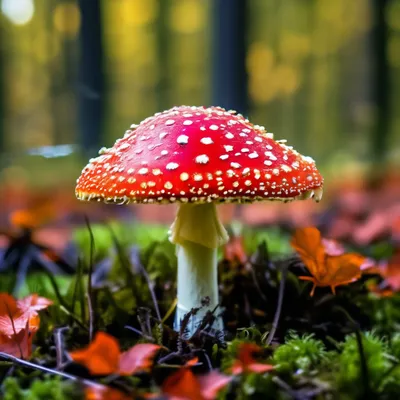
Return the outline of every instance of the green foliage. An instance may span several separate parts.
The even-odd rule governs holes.
[[[276,369],[281,372],[291,372],[293,373],[300,370],[303,372],[307,373],[318,367],[318,366],[325,358],[327,354],[324,344],[319,340],[315,339],[312,334],[300,336],[294,333],[290,333],[286,340],[286,343],[278,347],[274,353],[272,360],[276,366]]]
[[[46,375],[43,379],[37,379],[33,380],[31,385],[27,388],[22,388],[18,379],[14,377],[10,377],[5,379],[2,386],[3,398],[5,400],[66,400],[83,398],[82,394],[75,384],[67,381],[63,381],[58,377]]]
[[[243,233],[244,237],[244,244],[247,254],[253,254],[257,249],[260,243],[266,242],[268,246],[268,250],[270,254],[277,255],[288,254],[292,252],[289,242],[287,234],[283,233],[280,229],[272,227],[267,228],[269,229],[244,229]]]

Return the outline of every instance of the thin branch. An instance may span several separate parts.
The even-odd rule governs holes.
[[[91,343],[93,339],[94,323],[95,314],[93,308],[93,297],[92,278],[94,266],[94,258],[95,242],[93,232],[91,228],[89,220],[85,214],[85,220],[87,228],[89,232],[90,240],[90,246],[89,269],[88,279],[87,298],[88,303],[89,321],[89,343]]]
[[[103,389],[104,386],[95,382],[72,375],[59,371],[37,364],[30,362],[3,352],[0,352],[0,358],[7,360],[19,365],[46,373],[59,376],[73,381],[80,382],[86,385],[93,387],[97,387]]]
[[[280,282],[277,307],[272,325],[271,331],[270,331],[266,341],[266,345],[270,345],[274,337],[277,330],[281,313],[282,309],[284,294],[286,280],[287,276],[288,268],[284,267],[282,271],[281,279]]]

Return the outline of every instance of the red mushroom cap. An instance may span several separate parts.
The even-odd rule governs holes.
[[[98,157],[90,160],[77,181],[76,196],[82,200],[95,200],[122,204],[131,202],[136,203],[194,202],[198,203],[211,202],[250,202],[264,200],[291,200],[297,198],[308,198],[313,197],[318,201],[322,194],[323,180],[311,158],[303,156],[281,141],[274,141],[272,133],[267,133],[263,127],[252,124],[240,114],[217,107],[198,107],[180,106],[154,115],[127,130],[124,137],[118,140],[112,148],[100,150]]]

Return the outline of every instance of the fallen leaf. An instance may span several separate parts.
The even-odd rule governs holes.
[[[119,344],[114,337],[103,332],[98,332],[92,342],[86,348],[71,352],[70,355],[74,362],[84,365],[88,369],[92,375],[108,375],[112,374],[127,375],[132,375],[138,372],[146,372],[150,370],[153,364],[152,359],[161,346],[153,344],[137,344],[125,352],[121,353]]]
[[[389,260],[383,274],[385,280],[393,291],[397,292],[400,291],[400,249],[397,249],[394,254]]]
[[[207,374],[197,377],[201,387],[203,397],[207,400],[212,400],[216,398],[220,390],[226,387],[231,381],[234,377],[226,375],[214,370]]]
[[[37,312],[38,311],[45,309],[51,305],[53,304],[53,302],[47,298],[41,297],[36,294],[32,294],[20,300],[17,300],[17,304],[19,308],[25,312],[28,312],[32,314]]]
[[[237,375],[248,372],[263,373],[268,372],[274,369],[274,366],[272,365],[260,363],[254,358],[254,354],[261,353],[262,349],[261,347],[255,344],[251,343],[241,343],[238,349],[238,356],[231,368],[232,374]]]
[[[103,332],[98,332],[95,336],[94,340],[89,344],[89,346],[81,350],[70,352],[70,355],[74,362],[78,363],[85,366],[89,370],[92,375],[109,375],[117,372],[118,371],[120,356],[120,348],[118,342],[114,337]]]
[[[195,375],[190,368],[198,363],[198,358],[196,357],[187,362],[176,372],[170,375],[162,384],[162,390],[163,394],[167,394],[169,400],[212,400],[216,399],[218,392],[226,386],[232,379],[232,377],[222,374],[215,370],[207,374],[198,376]]]
[[[19,358],[26,359],[30,358],[32,351],[32,344],[34,333],[30,332],[29,327],[29,322],[27,321],[25,328],[19,331],[19,333],[11,335],[11,336],[0,333],[0,351]]]
[[[153,364],[153,358],[158,350],[162,347],[154,344],[137,344],[127,351],[122,353],[119,360],[119,366],[118,371],[120,375],[132,375],[138,372],[149,372]]]
[[[16,300],[8,294],[4,293],[0,293],[0,350],[8,354],[23,358],[29,358],[32,352],[32,343],[34,335],[39,328],[40,320],[38,311],[47,307],[53,303],[50,300],[34,295],[29,296],[21,300]]]
[[[179,399],[192,400],[203,400],[207,399],[202,394],[200,382],[198,381],[196,377],[190,369],[183,366],[181,369],[171,375],[163,382],[162,387],[162,392],[170,396],[177,400]]]
[[[18,333],[26,327],[27,322],[29,322],[29,327],[30,331],[35,332],[38,330],[40,322],[38,311],[42,310],[54,303],[50,300],[39,296],[35,294],[26,297],[20,300],[16,300],[11,296],[2,292],[0,295],[0,332],[9,336]]]
[[[311,281],[313,285],[310,295],[313,296],[316,286],[329,286],[335,295],[335,288],[340,285],[344,285],[358,280],[361,276],[361,267],[367,258],[355,253],[343,253],[341,249],[336,245],[332,246],[332,242],[323,242],[320,232],[317,228],[310,227],[296,230],[291,241],[291,245],[298,253],[312,276],[299,276],[299,279]],[[328,243],[327,247],[324,246]]]
[[[85,392],[85,400],[131,400],[134,398],[116,389],[104,386],[95,385],[97,386],[90,386],[86,387]]]
[[[366,274],[376,274],[381,276],[384,280],[387,285],[392,292],[396,292],[400,291],[400,249],[396,249],[394,253],[390,259],[386,261],[381,261],[374,264],[369,264],[363,273]],[[372,283],[370,290],[374,292],[374,287]]]

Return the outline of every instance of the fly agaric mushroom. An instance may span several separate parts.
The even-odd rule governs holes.
[[[178,302],[176,320],[177,330],[183,316],[193,308],[200,306],[203,298],[208,297],[210,301],[191,321],[188,334],[193,333],[206,311],[214,309],[218,304],[217,263],[217,248],[228,241],[228,234],[218,218],[216,208],[217,203],[248,203],[265,200],[279,200],[284,201],[313,198],[317,201],[321,200],[323,180],[312,159],[301,155],[282,141],[274,141],[273,135],[260,126],[252,124],[240,114],[217,107],[200,107],[180,106],[154,115],[127,130],[123,138],[117,140],[114,147],[101,149],[98,157],[90,160],[77,181],[76,192],[77,199],[120,204],[135,203],[157,204],[164,203],[179,203],[178,212],[169,232],[170,241],[175,244],[178,261]],[[218,318],[213,326],[217,329],[222,329],[222,322]]]

